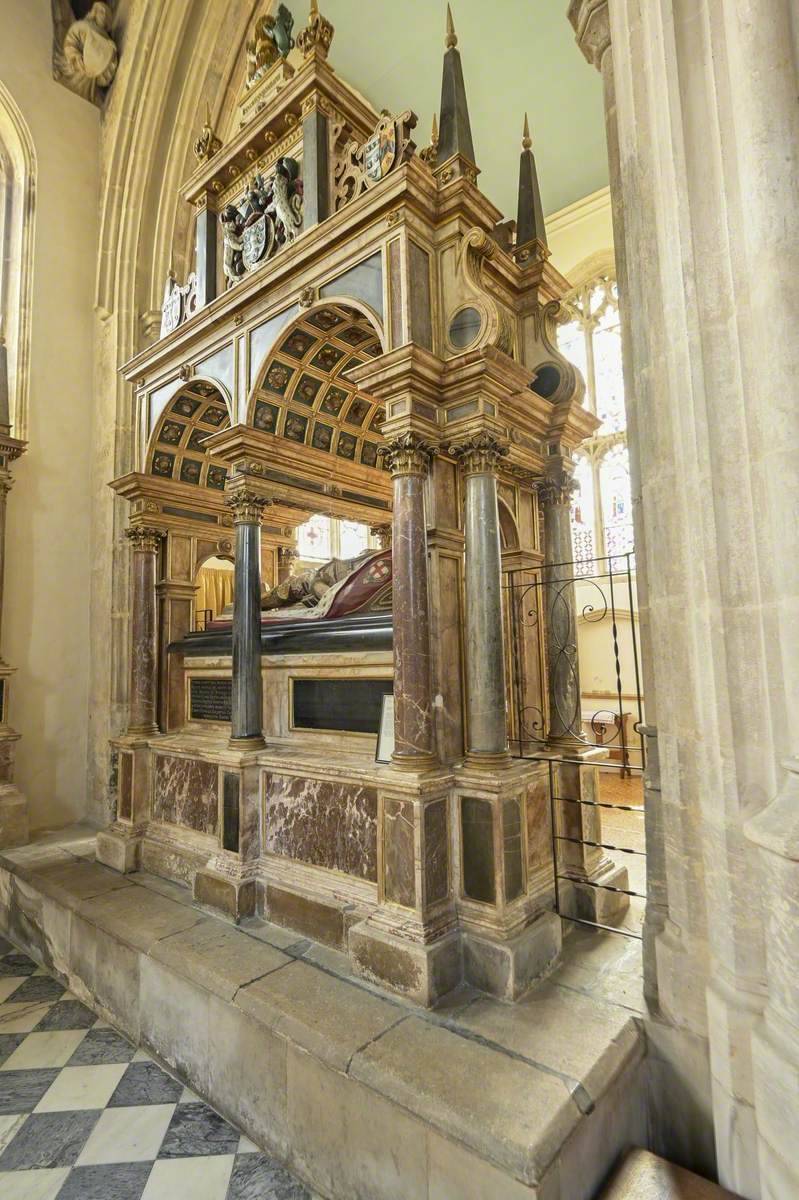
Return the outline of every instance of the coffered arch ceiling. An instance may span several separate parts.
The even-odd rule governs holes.
[[[300,318],[282,335],[261,369],[258,382],[250,399],[248,423],[268,433],[374,468],[383,466],[378,452],[382,439],[379,430],[386,413],[379,403],[362,392],[346,376],[350,369],[380,354],[383,349],[374,327],[364,314],[346,305],[329,303]]]
[[[224,463],[214,460],[204,447],[204,439],[230,425],[226,403],[221,393],[212,383],[201,380],[192,380],[171,400],[159,421],[151,439],[146,462],[146,472],[159,478],[175,480],[220,492],[224,491],[227,469]]]

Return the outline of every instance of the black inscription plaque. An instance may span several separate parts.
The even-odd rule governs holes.
[[[232,713],[232,678],[198,678],[190,678],[190,719],[223,722],[230,722]]]
[[[293,724],[295,728],[371,733],[378,733],[383,695],[392,693],[393,687],[391,679],[293,679]]]

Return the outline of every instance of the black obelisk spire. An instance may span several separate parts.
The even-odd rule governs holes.
[[[546,233],[535,161],[531,148],[531,141],[527,114],[525,114],[519,172],[518,199],[516,230],[516,244],[519,248],[537,240],[546,248]]]
[[[451,11],[448,4],[445,44],[446,50],[443,65],[437,160],[439,166],[456,156],[474,165],[475,160],[462,67]]]

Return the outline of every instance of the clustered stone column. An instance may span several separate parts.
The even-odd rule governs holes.
[[[130,687],[128,733],[147,736],[158,732],[156,717],[157,707],[157,644],[156,621],[156,568],[158,549],[164,531],[144,525],[133,525],[125,532],[131,544],[131,607]]]
[[[494,766],[509,759],[508,751],[503,626],[501,553],[496,472],[500,457],[508,453],[508,449],[489,433],[480,433],[449,449],[459,460],[465,476],[465,544],[466,652],[468,751],[467,761],[472,765]]]
[[[419,770],[431,768],[436,762],[432,713],[428,574],[424,494],[425,480],[435,448],[415,432],[406,432],[388,442],[384,455],[393,479],[393,586],[395,745],[392,761],[395,766]]]
[[[544,530],[544,588],[548,668],[549,710],[548,742],[556,748],[573,748],[581,743],[581,708],[576,619],[576,608],[572,561],[574,557],[571,540],[570,504],[573,487],[571,469],[561,459],[555,467],[551,467],[544,482],[539,488],[539,500],[542,506]]]
[[[15,669],[7,664],[0,652],[0,848],[8,848],[28,843],[28,819],[26,799],[14,784],[14,747],[20,736],[8,723],[10,678]],[[5,546],[6,506],[8,494],[12,486],[10,463],[22,454],[25,448],[25,443],[10,436],[7,420],[8,414],[7,387],[5,372],[5,348],[0,337],[0,628],[2,624]]]
[[[263,700],[261,662],[261,581],[260,534],[263,509],[269,500],[245,482],[233,482],[226,502],[233,512],[235,531],[234,586],[232,644],[232,713],[230,746],[237,749],[255,749],[263,746]]]

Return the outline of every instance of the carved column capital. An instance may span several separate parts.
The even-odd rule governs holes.
[[[136,525],[128,528],[125,532],[125,536],[130,540],[133,551],[157,554],[161,540],[166,532],[159,528],[141,525]]]
[[[282,546],[278,548],[278,561],[280,566],[290,568],[293,562],[299,558],[299,551],[294,547]]]
[[[537,483],[537,490],[540,502],[545,506],[565,505],[569,506],[574,493],[578,488],[578,483],[574,480],[572,468],[562,465],[555,469],[548,471],[546,476]]]
[[[395,437],[379,450],[380,455],[385,458],[388,468],[393,477],[404,475],[423,475],[427,473],[430,463],[438,448],[434,444],[413,431],[407,431]]]
[[[392,543],[392,524],[385,524],[370,526],[370,534],[377,539],[380,549],[385,550],[390,548]]]
[[[490,433],[485,431],[477,433],[458,443],[448,446],[448,453],[459,460],[466,475],[475,474],[495,474],[501,458],[509,454],[509,446]]]
[[[608,0],[571,0],[568,11],[568,18],[575,31],[577,42],[586,59],[598,70],[602,71],[602,60],[605,53],[611,46]]]

